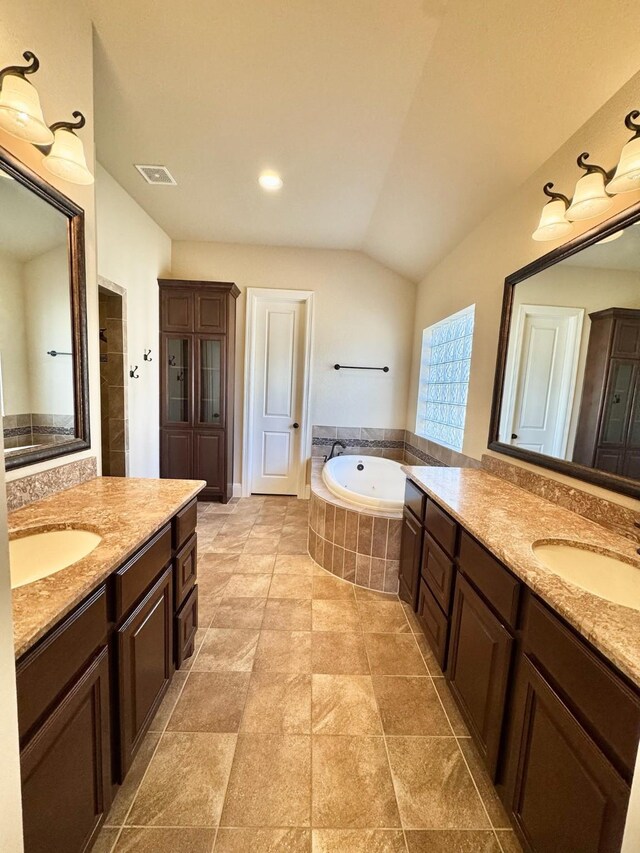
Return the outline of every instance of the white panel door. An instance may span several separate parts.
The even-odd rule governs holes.
[[[521,448],[562,458],[565,454],[569,419],[571,411],[572,384],[575,380],[579,339],[579,324],[582,318],[582,310],[537,306],[529,311],[526,306],[521,306],[523,310],[520,320],[521,344],[515,376],[516,382],[513,413],[511,443]]]
[[[258,301],[256,310],[253,415],[252,455],[253,459],[251,492],[266,494],[296,494],[298,486],[301,429],[299,424],[301,408],[305,305],[299,302],[271,301]]]

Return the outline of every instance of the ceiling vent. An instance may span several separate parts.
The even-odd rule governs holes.
[[[141,165],[135,164],[135,167],[147,183],[154,185],[176,185],[177,183],[169,171],[166,166],[158,165]]]

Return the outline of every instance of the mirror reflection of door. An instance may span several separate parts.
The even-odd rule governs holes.
[[[128,457],[126,395],[126,380],[124,300],[123,295],[99,285],[98,291],[99,301],[100,380],[102,476],[126,476],[128,472]]]

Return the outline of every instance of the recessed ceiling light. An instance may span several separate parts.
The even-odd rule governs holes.
[[[261,187],[268,191],[276,191],[282,188],[283,184],[282,178],[276,172],[270,171],[266,171],[260,174],[258,181]]]

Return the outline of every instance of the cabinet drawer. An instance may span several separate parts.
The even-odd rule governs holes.
[[[445,670],[445,664],[447,648],[448,621],[422,578],[420,584],[417,615],[428,642],[441,669]]]
[[[175,597],[174,604],[176,612],[179,609],[189,592],[195,584],[197,576],[197,537],[194,533],[177,554],[174,560],[174,583]]]
[[[422,563],[422,577],[444,612],[448,614],[450,608],[454,571],[454,564],[445,553],[430,536],[426,533],[424,544]]]
[[[460,544],[459,565],[464,574],[468,577],[500,616],[510,627],[515,627],[517,618],[521,587],[521,583],[490,554],[470,536],[466,532],[462,531]]]
[[[556,687],[583,725],[628,780],[632,778],[640,731],[640,699],[594,652],[539,601],[531,595],[527,603],[523,648]]]
[[[428,500],[426,508],[425,525],[426,529],[429,533],[439,544],[450,557],[455,555],[456,538],[458,526],[455,521],[436,504],[432,500]]]
[[[175,621],[176,623],[175,631],[176,639],[176,667],[180,668],[186,658],[190,657],[194,650],[194,642],[198,624],[198,587],[194,586],[176,617]]]
[[[20,738],[24,737],[71,680],[106,641],[108,626],[107,601],[106,590],[104,586],[96,591],[67,618],[43,641],[33,650],[29,651],[18,663],[16,675],[17,683],[17,696]]]
[[[118,622],[130,609],[153,582],[171,559],[171,530],[169,524],[150,540],[123,566],[114,574],[115,600],[115,621]]]
[[[173,520],[173,546],[174,550],[178,550],[195,531],[197,523],[197,500],[194,499],[179,511],[175,516]]]
[[[421,522],[424,519],[426,496],[411,480],[407,479],[405,486],[405,507],[409,509]]]

